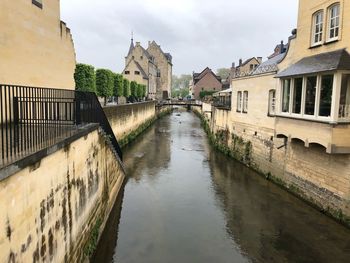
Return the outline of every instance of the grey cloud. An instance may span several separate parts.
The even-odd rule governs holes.
[[[137,0],[128,2],[108,0],[61,0],[62,6],[62,17],[72,29],[78,61],[91,64],[97,67],[105,67],[120,72],[124,66],[124,60],[130,41],[131,30],[135,31],[135,39],[147,47],[147,40],[155,40],[166,51],[172,53],[174,60],[174,73],[178,74],[198,71],[207,66],[212,68],[229,67],[233,61],[254,56],[261,56],[265,57],[272,53],[274,46],[282,39],[287,40],[291,30],[296,26],[297,6],[297,0],[285,0],[281,9],[281,0],[254,0],[236,1],[218,0],[214,1],[202,0],[188,0],[186,6],[173,8],[170,4],[174,1],[149,0],[145,1]]]

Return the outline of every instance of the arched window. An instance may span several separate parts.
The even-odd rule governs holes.
[[[340,4],[338,3],[333,5],[328,8],[328,18],[327,37],[327,41],[331,41],[336,40],[339,38],[340,22]]]
[[[323,11],[317,11],[313,16],[313,20],[312,37],[312,42],[311,40],[312,46],[318,45],[322,43],[323,36],[323,32],[324,16]]]

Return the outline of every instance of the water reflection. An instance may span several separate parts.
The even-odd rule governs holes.
[[[242,165],[229,159],[221,154],[210,152],[213,185],[216,193],[217,199],[225,214],[227,231],[234,240],[239,244],[242,251],[254,262],[349,262],[350,256],[350,231],[307,205],[300,200],[282,190]]]
[[[308,206],[303,202],[270,183],[247,168],[216,152],[209,145],[198,119],[191,113],[181,112],[179,117],[177,112],[159,121],[125,151],[125,161],[129,179],[125,187],[125,192],[117,203],[101,241],[93,262],[168,262],[349,262],[350,250],[350,231]]]

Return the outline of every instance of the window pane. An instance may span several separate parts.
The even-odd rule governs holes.
[[[339,117],[342,118],[346,118],[350,117],[350,76],[349,74],[345,74],[342,76],[341,91],[340,98]]]
[[[275,90],[270,90],[269,93],[269,114],[275,114]]]
[[[244,91],[243,102],[243,112],[245,112],[245,114],[248,110],[248,91]]]
[[[295,113],[300,114],[301,112],[301,108],[302,92],[303,80],[302,78],[298,78],[294,80],[294,86],[293,103],[293,107],[292,112]]]
[[[283,80],[283,84],[282,99],[282,112],[289,112],[289,108],[290,94],[290,84],[291,80],[289,79],[285,79],[287,80]]]
[[[319,116],[326,116],[326,117],[330,116],[331,110],[332,99],[333,81],[333,75],[324,75],[326,76],[322,76],[321,86],[320,95],[319,114]]]
[[[242,105],[242,94],[243,93],[239,92],[237,94],[237,111],[241,111]]]
[[[317,77],[315,76],[313,77],[308,77],[307,80],[306,88],[305,101],[305,114],[310,115],[314,115],[315,113],[315,103],[316,93]]]

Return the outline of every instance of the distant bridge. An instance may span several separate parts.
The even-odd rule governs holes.
[[[202,102],[197,100],[166,100],[159,102],[158,106],[159,105],[163,105],[180,106],[185,106],[189,107],[194,106],[202,106]]]

